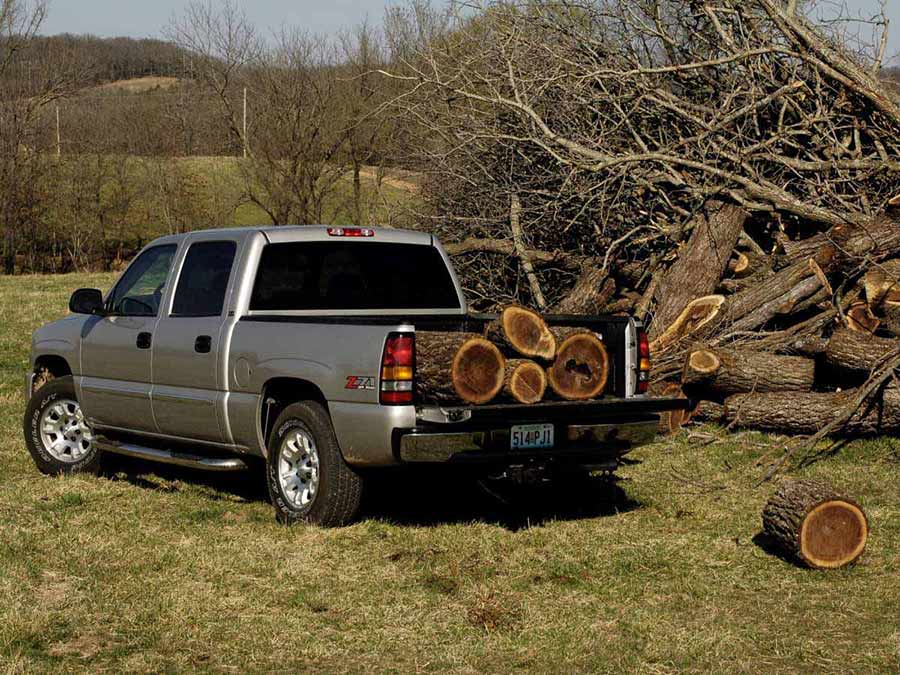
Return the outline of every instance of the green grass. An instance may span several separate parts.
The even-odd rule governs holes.
[[[853,443],[838,456],[802,471],[840,485],[860,500],[869,515],[873,533],[865,556],[853,568],[829,573],[801,569],[757,546],[761,509],[773,486],[753,487],[761,472],[756,462],[778,446],[768,437],[752,435],[699,446],[685,436],[636,451],[616,487],[558,509],[549,503],[514,510],[439,472],[409,481],[398,475],[381,481],[363,522],[340,530],[277,526],[257,473],[224,478],[122,461],[109,477],[46,478],[36,472],[21,440],[22,381],[32,329],[64,313],[68,293],[77,286],[109,286],[110,275],[78,276],[0,278],[0,421],[9,432],[0,445],[0,660],[9,671],[157,670],[496,671],[706,672],[897,672],[900,668],[900,496],[898,442],[885,439]]]

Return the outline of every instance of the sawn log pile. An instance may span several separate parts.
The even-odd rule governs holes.
[[[416,383],[418,400],[443,404],[483,404],[496,400],[532,405],[549,397],[560,400],[588,400],[602,395],[609,379],[609,356],[602,340],[589,330],[576,327],[550,327],[538,313],[520,306],[507,306],[497,319],[486,326],[483,335],[474,333],[419,331],[416,335]]]

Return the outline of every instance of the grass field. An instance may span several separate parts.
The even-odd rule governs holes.
[[[466,483],[431,475],[387,477],[374,492],[362,522],[340,530],[278,527],[263,494],[261,475],[210,477],[121,460],[107,477],[46,478],[36,472],[21,440],[22,382],[32,328],[64,313],[69,291],[80,286],[109,286],[110,275],[0,278],[0,420],[8,432],[0,443],[0,658],[6,671],[183,670],[469,671],[730,672],[900,672],[900,441],[878,440],[851,444],[839,456],[803,471],[833,482],[858,497],[870,516],[872,535],[865,557],[851,569],[828,573],[800,569],[757,545],[761,508],[774,487],[752,487],[761,470],[755,463],[776,445],[763,435],[700,446],[683,437],[636,451],[616,486],[560,503],[538,498],[531,507],[510,508]]]

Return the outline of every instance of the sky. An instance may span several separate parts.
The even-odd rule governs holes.
[[[183,9],[186,0],[51,0],[50,12],[42,31],[46,34],[63,33],[89,33],[101,36],[159,37],[163,28]],[[262,30],[275,29],[283,25],[299,26],[316,33],[333,33],[343,28],[351,27],[368,18],[373,23],[380,23],[387,4],[385,0],[237,0],[252,22]],[[887,10],[891,23],[888,55],[900,55],[900,0],[886,0]],[[879,0],[843,0],[850,12],[871,15],[879,8]],[[443,0],[434,0],[436,4],[443,4]]]

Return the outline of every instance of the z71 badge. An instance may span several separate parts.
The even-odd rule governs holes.
[[[372,390],[376,389],[375,377],[371,376],[360,376],[352,375],[347,377],[345,388],[355,390]]]

